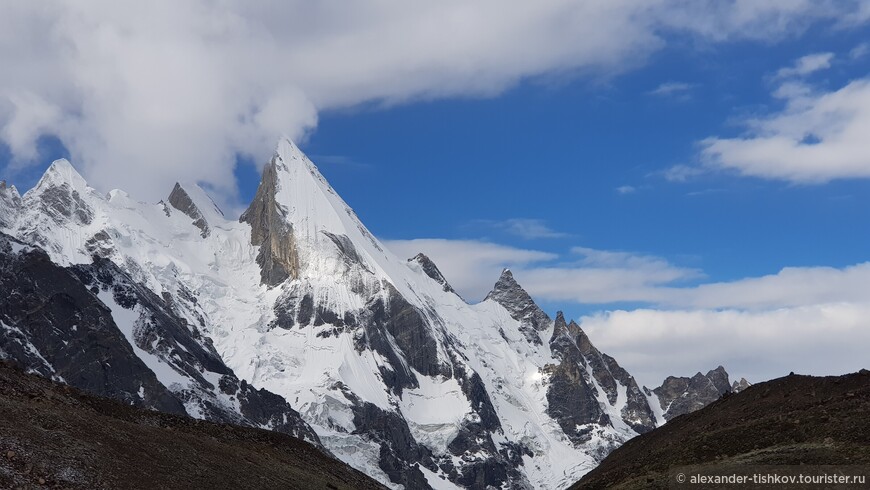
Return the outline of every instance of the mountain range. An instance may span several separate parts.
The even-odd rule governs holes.
[[[54,161],[34,188],[21,195],[14,186],[0,185],[0,355],[41,376],[133,405],[179,415],[281,432],[304,440],[388,486],[395,488],[564,488],[580,478],[623,442],[747,386],[745,379],[731,384],[723,367],[689,378],[670,378],[654,390],[641,386],[615,359],[599,351],[578,324],[558,313],[551,319],[505,269],[484,301],[471,305],[456,293],[434,262],[421,253],[407,260],[394,255],[370,232],[295,144],[283,138],[265,168],[254,199],[239,219],[228,218],[197,184],[176,184],[164,202],[143,204],[121,190],[100,194],[65,160]]]

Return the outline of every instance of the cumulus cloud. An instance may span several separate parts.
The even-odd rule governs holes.
[[[654,388],[668,375],[687,375],[724,365],[732,376],[758,382],[794,372],[818,375],[840,374],[866,368],[866,348],[870,341],[870,262],[842,268],[820,267],[787,267],[775,274],[730,281],[677,286],[680,282],[704,280],[700,270],[675,266],[663,258],[635,253],[575,247],[566,256],[479,241],[430,239],[387,241],[387,246],[406,257],[422,251],[432,258],[454,288],[470,301],[480,301],[491,288],[503,267],[510,267],[519,283],[538,301],[560,302],[564,304],[604,305],[621,302],[641,302],[656,307],[631,310],[602,311],[582,317],[579,323],[599,349],[613,356],[642,383]]]
[[[509,0],[410,2],[269,1],[254,3],[238,1],[112,1],[56,2],[6,2],[0,22],[0,58],[5,70],[0,85],[0,138],[13,152],[15,168],[29,164],[35,155],[35,140],[48,134],[59,138],[90,182],[98,188],[123,187],[141,199],[163,198],[174,180],[201,181],[231,201],[235,191],[233,169],[238,155],[264,162],[279,134],[302,138],[316,126],[319,111],[371,101],[392,104],[425,98],[495,95],[526,78],[549,75],[616,74],[635,66],[664,45],[668,32],[686,33],[704,40],[773,39],[796,34],[819,20],[861,22],[860,2],[665,0],[638,2],[626,0],[525,2]]]
[[[803,374],[834,375],[857,371],[867,367],[866,345],[870,345],[870,303],[837,302],[760,311],[724,310],[685,310],[669,311],[646,309],[603,312],[581,318],[581,325],[598,348],[614,357],[643,384],[652,388],[659,385],[667,375],[688,376],[724,365],[733,378],[745,377],[754,383],[786,375],[792,371]]]
[[[706,164],[715,167],[735,170],[743,175],[808,184],[824,183],[836,179],[870,177],[870,141],[866,136],[870,130],[870,77],[852,81],[843,87],[832,91],[818,91],[807,85],[796,82],[781,85],[774,94],[786,102],[783,110],[765,117],[746,120],[747,134],[738,137],[730,138],[713,137],[702,141],[701,157]]]

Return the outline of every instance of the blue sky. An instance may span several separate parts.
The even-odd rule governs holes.
[[[165,198],[175,181],[202,183],[231,215],[243,209],[256,189],[260,169],[281,133],[294,138],[371,230],[403,257],[426,251],[465,298],[479,301],[506,265],[544,307],[578,319],[599,347],[649,376],[694,372],[721,364],[754,380],[793,370],[829,374],[861,368],[870,340],[870,137],[870,22],[870,2],[743,1],[492,1],[427,4],[362,1],[351,6],[295,0],[260,4],[192,2],[58,4],[53,10],[12,4],[0,21],[0,59],[9,69],[0,78],[0,175],[26,191],[55,157],[68,157],[97,189],[123,188],[145,202]],[[693,354],[673,355],[680,346],[706,346]],[[818,343],[831,330],[838,342]]]
[[[687,283],[730,280],[775,273],[785,266],[844,266],[866,261],[870,247],[870,228],[855,224],[870,223],[870,183],[865,179],[840,179],[820,185],[739,176],[733,171],[713,170],[675,182],[665,177],[672,166],[698,166],[698,141],[717,135],[738,135],[744,130],[735,121],[747,114],[765,114],[779,111],[783,104],[771,95],[777,71],[809,53],[830,52],[836,57],[832,68],[806,76],[807,81],[824,88],[837,88],[870,72],[870,57],[850,58],[850,52],[868,36],[866,28],[830,35],[823,29],[777,44],[738,43],[699,47],[689,43],[664,50],[639,69],[606,80],[530,81],[495,98],[438,100],[388,108],[364,107],[322,114],[317,128],[301,146],[373,231],[381,237],[393,239],[435,238],[484,240],[565,255],[574,246],[652,254],[684,267],[701,269],[705,275]],[[505,224],[515,219],[536,220],[553,232],[522,237]],[[580,313],[588,311],[586,306],[554,303],[550,306]],[[254,172],[245,172],[242,181],[250,196]],[[676,89],[656,92],[662,86]]]

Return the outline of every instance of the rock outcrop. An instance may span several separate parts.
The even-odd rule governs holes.
[[[669,421],[674,417],[695,411],[720,398],[724,394],[733,390],[727,373],[723,367],[719,366],[705,375],[699,372],[692,377],[667,377],[662,385],[651,391],[659,400],[664,418]]]
[[[261,266],[261,283],[274,287],[288,279],[299,277],[299,258],[292,226],[284,218],[285,211],[276,200],[278,181],[277,175],[278,167],[284,165],[279,156],[275,156],[264,168],[262,178],[252,203],[240,217],[240,221],[251,225],[251,244],[260,247],[256,262]]]

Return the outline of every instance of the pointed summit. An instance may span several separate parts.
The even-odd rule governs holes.
[[[505,268],[492,290],[483,301],[492,300],[504,307],[516,321],[521,322],[521,329],[529,341],[538,344],[542,344],[537,332],[545,330],[551,325],[551,320],[547,314],[543,312],[523,288],[517,282],[509,269]]]
[[[425,274],[440,284],[445,292],[451,292],[458,295],[431,259],[423,253],[419,253],[414,257],[408,260],[409,263],[413,263],[419,265]]]
[[[183,186],[179,183],[176,183],[168,199],[169,204],[194,220],[193,224],[201,230],[201,236],[204,238],[210,235],[210,220],[212,225],[219,219],[223,218],[223,213],[219,208],[204,191],[203,189],[196,185],[189,185]]]
[[[261,267],[263,283],[272,286],[289,279],[298,278],[303,271],[306,275],[334,274],[337,268],[357,266],[388,278],[398,262],[395,257],[388,253],[359,220],[351,209],[337,194],[316,167],[292,141],[283,137],[277,144],[275,154],[264,168],[262,178],[253,201],[239,220],[252,225],[251,244],[260,247],[258,262]]]
[[[67,159],[58,159],[53,162],[45,172],[37,184],[31,192],[66,185],[71,189],[81,192],[88,189],[87,182],[71,164]]]
[[[65,158],[54,161],[41,178],[35,187],[28,191],[23,198],[25,207],[38,207],[47,215],[52,217],[56,223],[66,222],[71,219],[77,224],[86,225],[91,223],[94,212],[92,204],[94,199],[103,199],[93,189],[88,186],[85,180]]]

